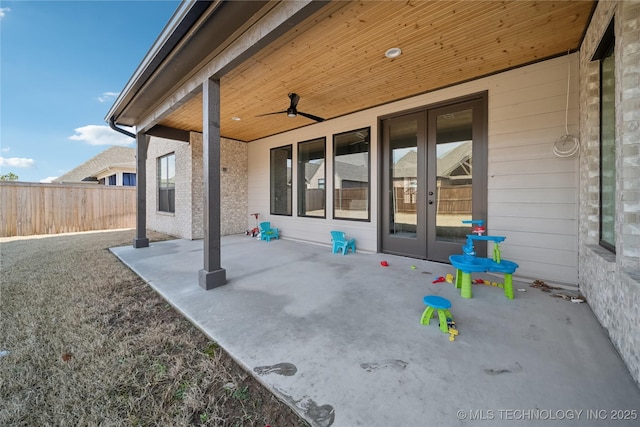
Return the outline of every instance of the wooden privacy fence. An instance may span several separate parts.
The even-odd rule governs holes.
[[[472,210],[472,187],[470,183],[469,185],[442,186],[438,188],[438,213],[447,214],[471,214]]]
[[[20,236],[124,228],[134,228],[136,217],[136,194],[135,187],[108,186],[93,184],[52,184],[30,183],[0,181],[0,237]]]
[[[368,203],[368,188],[342,188],[334,190],[334,208],[342,210],[363,210],[367,209]]]
[[[470,214],[472,211],[472,188],[470,184],[468,185],[446,186],[442,186],[437,189],[437,212],[440,214]],[[416,195],[414,191],[408,191],[403,187],[394,187],[395,201],[395,210],[399,212],[416,212]]]

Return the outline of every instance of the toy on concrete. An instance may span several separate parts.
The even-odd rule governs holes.
[[[249,230],[246,230],[245,233],[248,236],[254,237],[258,237],[260,233],[260,231],[258,221],[259,213],[251,213],[253,214],[249,214],[254,217],[256,222],[256,224],[254,228]]]
[[[450,312],[451,305],[450,301],[443,297],[432,295],[428,295],[423,298],[423,301],[426,306],[420,321],[422,325],[429,325],[431,319],[434,313],[437,312],[441,331],[446,334],[450,333],[449,323],[452,323],[454,327],[456,322],[453,322],[451,313]]]
[[[474,227],[471,234],[467,235],[466,243],[462,246],[463,255],[451,255],[449,259],[451,263],[456,269],[456,278],[455,282],[456,288],[461,289],[461,296],[465,298],[472,298],[471,273],[478,272],[496,272],[504,274],[504,283],[500,284],[496,283],[496,286],[503,288],[505,296],[509,299],[514,299],[512,279],[512,275],[519,266],[514,262],[508,260],[502,259],[499,244],[505,240],[505,236],[494,236],[482,235],[485,231],[484,226],[485,220],[470,220],[468,221],[461,221],[465,224],[472,224]],[[477,257],[474,247],[474,241],[490,241],[494,242],[493,257],[491,258]]]
[[[457,329],[450,327],[449,330],[449,335],[450,333],[449,339],[450,341],[454,341],[456,336],[459,335],[459,331]]]
[[[356,253],[356,242],[354,238],[347,238],[345,233],[341,231],[330,231],[331,239],[333,244],[332,253],[336,253],[342,251],[343,256],[347,254],[349,249],[351,249],[353,253]]]
[[[279,228],[272,228],[270,222],[262,222],[259,224],[260,232],[260,239],[264,241],[270,242],[272,238],[273,239],[279,239]]]

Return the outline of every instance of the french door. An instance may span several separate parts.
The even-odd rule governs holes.
[[[460,253],[470,227],[462,224],[463,220],[486,219],[486,128],[485,97],[427,109],[409,114],[392,117],[382,121],[382,191],[381,240],[382,252],[447,262],[450,254]],[[477,245],[476,250],[484,256],[486,245]]]

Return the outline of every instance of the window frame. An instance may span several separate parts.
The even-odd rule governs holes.
[[[333,142],[332,163],[333,177],[332,182],[333,220],[340,220],[364,222],[371,222],[371,127],[361,128],[334,134],[332,138]],[[351,218],[336,215],[336,208],[338,205],[336,197],[336,187],[338,180],[336,177],[337,171],[336,165],[338,149],[337,151],[338,138],[350,134],[354,134],[366,131],[367,133],[367,137],[365,141],[368,147],[366,152],[367,154],[367,187],[366,218]]]
[[[129,186],[133,187],[137,186],[137,180],[136,173],[134,172],[123,172],[122,177],[122,185],[125,186]],[[133,180],[133,184],[131,184],[131,180]]]
[[[175,214],[175,187],[176,165],[176,159],[175,152],[171,152],[157,158],[157,211],[160,212],[170,214]],[[169,181],[171,179],[167,176],[167,185],[163,184],[162,170],[163,164],[163,160],[166,160],[166,167],[167,175],[170,171],[169,162],[169,158],[173,158],[173,177],[174,181],[172,186]],[[167,206],[166,211],[164,208],[162,191],[165,191],[167,199],[166,202]]]
[[[293,147],[292,143],[287,145],[275,147],[270,149],[269,166],[269,194],[270,214],[272,215],[287,216],[292,216],[293,205],[292,201],[293,173]],[[274,153],[278,150],[282,150],[284,149],[288,149],[288,167],[290,171],[289,175],[285,169],[285,176],[286,186],[288,186],[286,198],[287,198],[287,204],[286,213],[275,212],[274,205],[274,186],[275,182],[274,177]]]
[[[598,221],[598,244],[605,249],[616,254],[616,192],[615,188],[617,179],[616,160],[616,138],[615,79],[616,66],[615,61],[615,34],[614,19],[612,18],[591,61],[598,61],[599,73],[599,140],[598,145],[599,177],[598,198],[599,202]],[[604,110],[607,106],[603,89],[605,88],[604,61],[612,57],[613,63],[613,113]],[[614,191],[606,198],[612,205],[613,214],[609,213],[607,208],[607,214],[613,216],[612,221],[605,222],[603,213],[608,206],[604,203],[603,188],[608,184],[604,179],[611,171],[605,166],[611,166],[612,170]],[[613,164],[604,161],[606,154],[604,148],[612,149]],[[607,230],[612,236],[613,242],[604,239],[605,226],[612,228]],[[613,136],[606,135],[607,129],[612,130]],[[613,148],[608,143],[605,147],[606,142],[613,143]]]
[[[298,217],[318,218],[326,219],[326,141],[327,137],[320,137],[309,140],[298,142],[297,147],[297,166],[296,170],[297,180],[297,192],[298,196],[297,201],[297,213]],[[323,177],[322,179],[325,183],[323,200],[322,215],[311,215],[306,212],[306,192],[307,188],[306,177],[306,164],[311,162],[309,161],[305,161],[301,151],[304,146],[308,146],[312,144],[319,144],[321,143],[323,147],[322,151],[323,153],[322,163],[323,171]]]

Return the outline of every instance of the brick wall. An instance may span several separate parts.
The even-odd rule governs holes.
[[[599,2],[580,50],[580,92],[581,129],[580,180],[579,285],[593,311],[609,335],[635,380],[640,386],[640,327],[640,219],[640,1]],[[616,254],[599,247],[599,63],[590,61],[611,19],[615,19],[616,111]]]
[[[151,138],[147,155],[147,227],[152,230],[167,233],[177,237],[189,239],[203,239],[203,158],[202,133],[191,132],[189,143],[158,138]],[[221,234],[225,235],[242,233],[246,230],[248,214],[247,208],[248,156],[247,143],[222,138],[221,143]],[[176,156],[176,176],[175,213],[159,212],[157,198],[157,158],[173,152]]]
[[[192,178],[191,167],[192,162],[190,153],[192,148],[190,144],[183,142],[151,137],[148,148],[146,166],[147,170],[147,188],[146,192],[147,206],[147,228],[182,238],[192,239],[197,237],[193,236],[191,231],[192,205],[191,182]],[[176,170],[175,185],[175,213],[158,212],[157,164],[158,158],[171,153],[175,153]]]
[[[221,145],[221,236],[246,232],[248,213],[248,148],[246,143],[222,138]],[[193,192],[198,195],[197,199],[201,202],[203,191],[202,158],[202,134],[191,132],[191,139],[193,150],[194,165],[193,170]],[[203,209],[202,203],[194,203],[193,211],[194,215],[193,219],[194,235],[202,239]]]

